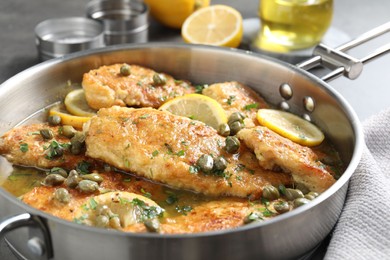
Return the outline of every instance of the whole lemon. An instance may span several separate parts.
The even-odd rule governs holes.
[[[210,0],[143,0],[149,7],[151,16],[156,20],[162,24],[166,26],[171,28],[180,29],[186,18],[198,9],[204,7],[209,6]]]

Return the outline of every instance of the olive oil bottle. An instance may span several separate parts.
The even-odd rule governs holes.
[[[256,47],[264,50],[278,52],[287,52],[311,47],[319,43],[330,25],[333,13],[333,0],[260,0],[259,9],[259,15],[261,22],[261,29],[255,42]]]

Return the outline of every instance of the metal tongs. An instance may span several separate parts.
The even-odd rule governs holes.
[[[313,52],[313,57],[298,64],[297,67],[305,70],[309,70],[318,66],[322,66],[333,70],[328,74],[320,78],[325,81],[330,81],[337,78],[342,75],[350,79],[356,79],[361,73],[363,69],[363,64],[367,63],[389,52],[390,52],[390,43],[387,44],[377,49],[372,53],[361,59],[357,59],[345,53],[346,51],[384,34],[390,31],[390,22],[388,22],[371,30],[363,34],[357,38],[338,47],[332,48],[323,44],[320,44],[316,46]]]

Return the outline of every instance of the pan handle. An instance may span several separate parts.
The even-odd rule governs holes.
[[[40,259],[48,259],[52,258],[53,254],[51,243],[50,235],[48,230],[45,225],[39,217],[32,215],[28,213],[23,213],[18,215],[10,217],[0,222],[0,240],[4,239],[7,233],[19,228],[26,227],[35,227],[39,229],[41,234],[34,234],[34,236],[27,241],[27,246],[32,254]],[[24,259],[28,259],[23,256],[21,257]],[[19,252],[15,252],[19,254]]]
[[[344,52],[390,31],[390,22],[388,22],[371,30],[363,34],[357,38],[336,48],[329,47],[323,44],[319,44],[314,50],[312,58],[297,64],[297,67],[306,70],[314,68],[320,65],[333,70],[328,74],[320,78],[325,81],[330,81],[342,75],[350,79],[356,79],[361,73],[363,68],[363,64],[367,63],[389,52],[390,52],[390,43],[379,48],[372,53],[361,59],[357,59],[345,53]]]

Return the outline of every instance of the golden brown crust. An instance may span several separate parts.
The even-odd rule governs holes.
[[[59,134],[60,127],[56,126],[50,126],[44,122],[40,124],[36,124],[17,127],[10,130],[1,137],[0,146],[0,154],[4,156],[7,160],[16,165],[29,166],[41,168],[64,167],[62,168],[72,169],[76,167],[79,162],[84,161],[89,161],[91,160],[82,155],[73,155],[66,149],[63,150],[64,152],[63,156],[57,157],[49,157],[50,144],[55,141],[62,145],[66,145],[70,143],[71,140]],[[42,129],[49,129],[53,132],[54,138],[50,140],[45,139],[38,133]]]
[[[100,110],[97,117],[91,119],[86,138],[87,156],[101,160],[118,168],[158,182],[164,183],[179,189],[187,189],[209,195],[216,196],[225,195],[257,198],[261,196],[263,185],[272,184],[291,184],[291,177],[287,174],[265,170],[259,166],[254,155],[243,146],[237,155],[228,154],[224,149],[225,138],[217,134],[215,130],[201,122],[178,116],[165,112],[152,109],[137,109],[117,107]],[[193,167],[198,159],[202,154],[211,154],[215,157],[224,156],[228,162],[228,168],[220,175],[199,173],[193,172]]]
[[[251,204],[245,199],[227,197],[223,198],[198,202],[187,214],[166,215],[161,220],[161,233],[194,233],[233,228],[243,225],[243,220],[250,212],[254,210]],[[80,217],[80,210],[83,205],[87,205],[90,198],[99,194],[98,193],[86,194],[74,189],[67,188],[71,197],[70,203],[62,203],[53,198],[55,190],[61,187],[66,188],[65,186],[52,187],[40,186],[33,189],[22,197],[22,201],[31,206],[65,220],[72,221]],[[143,190],[151,191],[151,197],[156,199],[157,193],[161,192],[162,186],[142,180],[135,180],[135,178],[128,182],[122,181],[127,177],[117,173],[111,172],[101,174],[104,180],[101,185],[101,187],[108,190],[125,191],[142,195]],[[128,232],[148,232],[142,223],[137,223],[126,227],[123,231]]]
[[[260,95],[255,92],[250,88],[244,85],[234,81],[231,82],[217,83],[211,85],[203,90],[203,92],[201,93],[214,99],[219,103],[220,103],[226,112],[228,117],[235,112],[240,112],[247,117],[248,120],[245,121],[247,127],[252,127],[259,124],[256,118],[257,110],[261,108],[268,108],[268,105]]]
[[[319,158],[309,147],[305,147],[295,143],[290,140],[279,135],[266,127],[258,126],[251,129],[243,129],[238,133],[238,137],[251,149],[253,149],[259,161],[259,164],[266,169],[273,169],[276,167],[280,167],[287,172],[291,172],[295,182],[303,184],[313,191],[322,192],[331,186],[335,181],[332,175],[327,169],[326,165],[320,162]]]
[[[82,83],[89,106],[95,109],[106,108],[116,105],[121,106],[152,107],[157,108],[167,101],[175,97],[195,92],[195,90],[187,81],[176,81],[171,75],[160,73],[166,77],[166,84],[159,86],[153,85],[153,76],[156,72],[154,70],[136,65],[131,65],[131,74],[127,76],[120,75],[120,69],[123,64],[113,64],[115,65],[103,66],[84,74]]]

